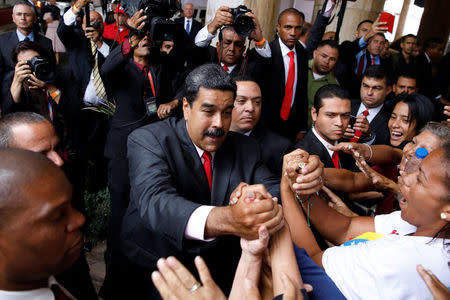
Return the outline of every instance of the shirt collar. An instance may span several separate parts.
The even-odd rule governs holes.
[[[280,46],[280,48],[282,56],[284,56],[288,54],[288,52],[293,51],[295,55],[296,53],[296,49],[294,45],[293,49],[289,49],[281,40],[279,37],[278,39]]]
[[[360,106],[357,115],[358,116],[362,114],[364,110],[366,110],[367,109],[369,113],[368,120],[371,116],[371,120],[372,119],[379,113],[382,108],[384,104],[381,104],[380,106],[373,108],[369,108],[369,109],[365,107],[365,106],[362,101],[360,104]]]
[[[314,134],[326,149],[331,157],[332,157],[334,151],[329,149],[328,146],[332,146],[332,144],[331,144],[321,137],[317,132],[314,127],[312,127],[312,131]],[[337,142],[336,140],[334,144],[337,144]]]
[[[198,154],[200,158],[201,159],[202,159],[203,153],[206,151],[200,148],[194,143],[192,142],[194,146],[195,147]],[[210,152],[211,156],[212,156],[212,160],[214,160],[215,152]]]
[[[300,40],[298,41],[306,50],[306,44]]]
[[[54,295],[52,291],[49,287],[54,284],[58,284],[63,292],[71,299],[75,299],[66,289],[59,284],[53,276],[50,276],[48,280],[48,286],[42,288],[25,291],[6,291],[0,290],[0,299],[23,300],[31,299],[38,300],[49,300],[54,299]]]
[[[21,42],[27,37],[28,37],[30,41],[34,41],[34,33],[32,32],[27,36],[26,36],[23,34],[17,29],[16,28],[16,32],[18,39],[18,41]]]
[[[230,74],[236,66],[238,64],[233,64],[235,65],[227,66],[228,70],[227,72]],[[225,66],[223,65],[225,64],[221,62],[221,67]]]
[[[431,61],[431,60],[427,53],[425,51],[424,54],[429,64]]]

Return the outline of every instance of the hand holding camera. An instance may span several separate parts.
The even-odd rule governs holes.
[[[20,87],[21,87],[24,80],[28,78],[32,74],[31,69],[27,61],[20,61],[16,64],[15,69],[14,76],[13,80],[12,85],[20,85]]]
[[[219,29],[223,26],[228,26],[233,24],[233,16],[230,11],[230,8],[226,6],[221,6],[216,12],[215,16],[212,22],[208,24],[208,32],[214,35],[217,31]]]

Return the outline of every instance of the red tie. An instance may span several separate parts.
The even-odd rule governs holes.
[[[224,70],[228,72],[229,70],[229,68],[225,65],[222,66],[223,70]]]
[[[354,142],[356,143],[358,141],[362,134],[362,132],[358,130],[355,130],[354,136],[351,138],[350,142]],[[369,114],[369,111],[367,109],[363,111],[363,114],[366,118]]]
[[[340,168],[339,163],[339,155],[337,151],[334,151],[332,155],[332,160],[334,165],[336,169],[339,169]]]
[[[365,53],[364,52],[360,58],[358,66],[357,77],[360,78],[363,72],[364,66],[365,57]]]
[[[371,65],[373,65],[371,66],[375,65],[375,57],[372,57]]]
[[[205,151],[202,156],[202,157],[204,160],[203,164],[204,168],[206,174],[210,189],[211,191],[212,185],[212,170],[211,157],[211,153]]]
[[[283,100],[281,109],[280,113],[280,117],[285,121],[289,116],[290,112],[293,93],[293,87],[295,76],[295,68],[294,51],[289,51],[288,54],[290,58],[289,62],[289,66],[288,75],[285,88],[285,95]]]

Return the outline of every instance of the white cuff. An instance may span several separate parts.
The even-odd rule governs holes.
[[[263,57],[268,58],[272,57],[271,56],[271,49],[267,41],[268,40],[266,40],[263,47],[261,48],[254,46],[256,47],[254,47],[257,53]]]
[[[72,10],[72,8],[71,8],[69,9],[68,9],[66,13],[65,13],[63,17],[64,21],[64,23],[66,26],[70,26],[74,24],[76,22],[76,18],[77,16]]]
[[[323,11],[323,16],[327,18],[329,18],[331,15],[331,13],[334,7],[335,7],[335,3],[334,3],[330,1],[328,1],[324,12]]]
[[[217,34],[212,34],[208,32],[207,27],[207,25],[205,25],[197,34],[195,38],[195,45],[199,47],[208,47],[211,41],[216,35]]]
[[[212,241],[216,238],[205,239],[204,234],[207,218],[212,209],[216,206],[210,206],[202,205],[195,210],[191,215],[188,221],[185,231],[184,235],[186,239],[194,240],[207,241]]]

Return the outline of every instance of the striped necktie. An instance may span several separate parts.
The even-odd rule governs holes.
[[[91,49],[94,59],[95,62],[92,70],[94,79],[93,80],[95,90],[97,97],[101,99],[102,100],[106,100],[106,93],[105,88],[100,75],[98,65],[97,46],[95,42],[91,39],[90,41],[91,43]]]

